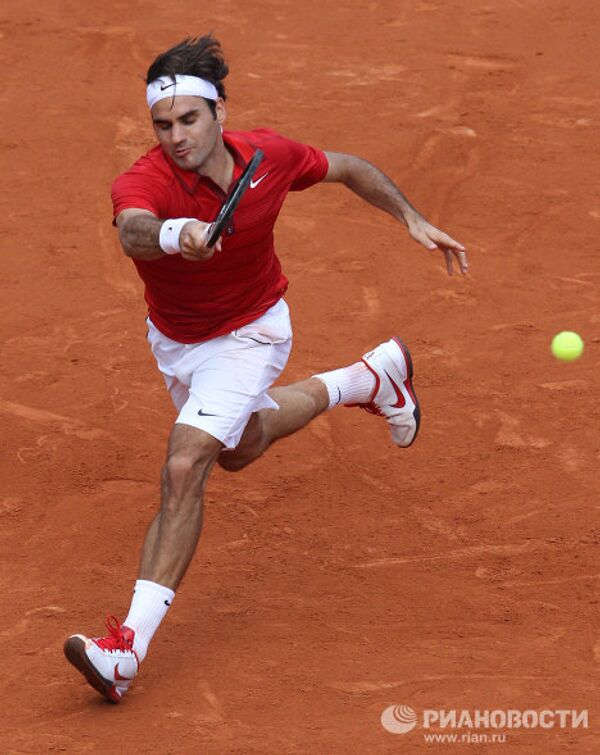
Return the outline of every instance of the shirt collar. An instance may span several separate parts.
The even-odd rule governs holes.
[[[235,182],[244,169],[254,153],[255,149],[237,132],[223,131],[222,135],[224,143],[234,159],[234,166],[232,182]],[[209,178],[200,175],[193,171],[187,171],[179,167],[164,151],[164,157],[173,172],[180,182],[189,193],[195,194],[201,186],[219,194],[224,192]]]

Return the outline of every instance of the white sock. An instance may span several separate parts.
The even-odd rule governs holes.
[[[359,361],[349,366],[313,376],[322,381],[328,390],[329,398],[329,409],[341,404],[353,404],[368,403],[372,396],[376,383],[374,375],[363,362]]]
[[[134,589],[134,593],[128,615],[123,624],[135,632],[134,643],[133,647],[138,656],[140,663],[146,655],[150,641],[167,612],[175,595],[174,591],[157,583],[145,580],[137,580]]]

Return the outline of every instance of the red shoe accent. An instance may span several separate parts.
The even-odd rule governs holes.
[[[109,631],[109,635],[102,638],[92,638],[92,641],[103,650],[113,651],[117,650],[122,651],[133,651],[133,645],[135,634],[133,630],[121,624],[115,616],[108,615],[106,619],[106,626]]]
[[[364,404],[359,404],[359,406],[364,407],[371,405],[380,388],[380,378],[377,372],[363,359],[361,359],[362,362],[373,375],[375,379],[375,386],[373,392],[369,401]]]
[[[402,342],[398,337],[394,337],[393,339],[401,350],[408,368],[408,377],[403,383],[412,400],[415,405],[419,405],[412,386],[413,369],[412,364],[412,359],[410,359]]]
[[[379,390],[380,384],[380,377],[363,358],[362,362],[373,375],[375,379],[375,386],[370,399],[365,403],[343,404],[347,408],[360,408],[370,413],[378,416],[382,416],[381,413],[373,403],[373,401]]]
[[[132,681],[134,677],[130,677],[122,676],[119,671],[119,664],[117,663],[114,670],[114,677],[116,681]]]
[[[359,407],[367,412],[378,416],[382,416],[380,410],[374,405],[373,401],[379,390],[380,386],[380,378],[376,371],[363,359],[360,359],[375,378],[375,385],[371,397],[368,402],[364,403],[350,404],[346,406],[351,407]]]
[[[396,404],[391,404],[392,407],[397,408],[401,408],[406,405],[406,401],[399,387],[391,377],[387,371],[385,372],[396,394],[397,400]],[[406,386],[408,379],[402,383]]]

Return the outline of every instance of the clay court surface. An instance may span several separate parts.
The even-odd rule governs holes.
[[[193,753],[598,752],[598,519],[600,312],[599,4],[593,0],[314,2],[124,2],[8,0],[0,10],[3,124],[2,132],[1,421],[2,707],[1,752]],[[145,304],[132,264],[122,255],[111,223],[110,182],[153,142],[141,79],[154,56],[181,38],[213,29],[228,58],[229,126],[236,128],[267,126],[322,148],[361,154],[387,171],[429,219],[469,246],[472,273],[465,279],[447,277],[441,260],[412,243],[400,225],[337,186],[321,186],[289,197],[278,223],[278,250],[288,276],[296,342],[284,383],[351,361],[396,332],[411,346],[424,416],[419,441],[407,452],[392,447],[384,422],[354,409],[332,411],[237,476],[218,471],[209,483],[202,545],[134,686],[119,708],[104,702],[62,658],[62,641],[73,631],[102,635],[104,614],[126,615],[142,538],[158,504],[158,476],[174,412],[145,342]],[[415,709],[589,709],[589,729],[505,730],[507,744],[427,744],[420,727],[404,735],[389,734],[379,723],[383,709],[397,703]],[[571,365],[552,360],[549,338],[563,328],[579,331],[586,343],[584,357]]]

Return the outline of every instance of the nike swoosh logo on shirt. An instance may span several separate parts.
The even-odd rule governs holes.
[[[260,182],[264,180],[269,173],[268,170],[266,173],[261,176],[261,177],[254,181],[250,180],[250,188],[253,189],[257,187],[255,186],[258,186]]]

